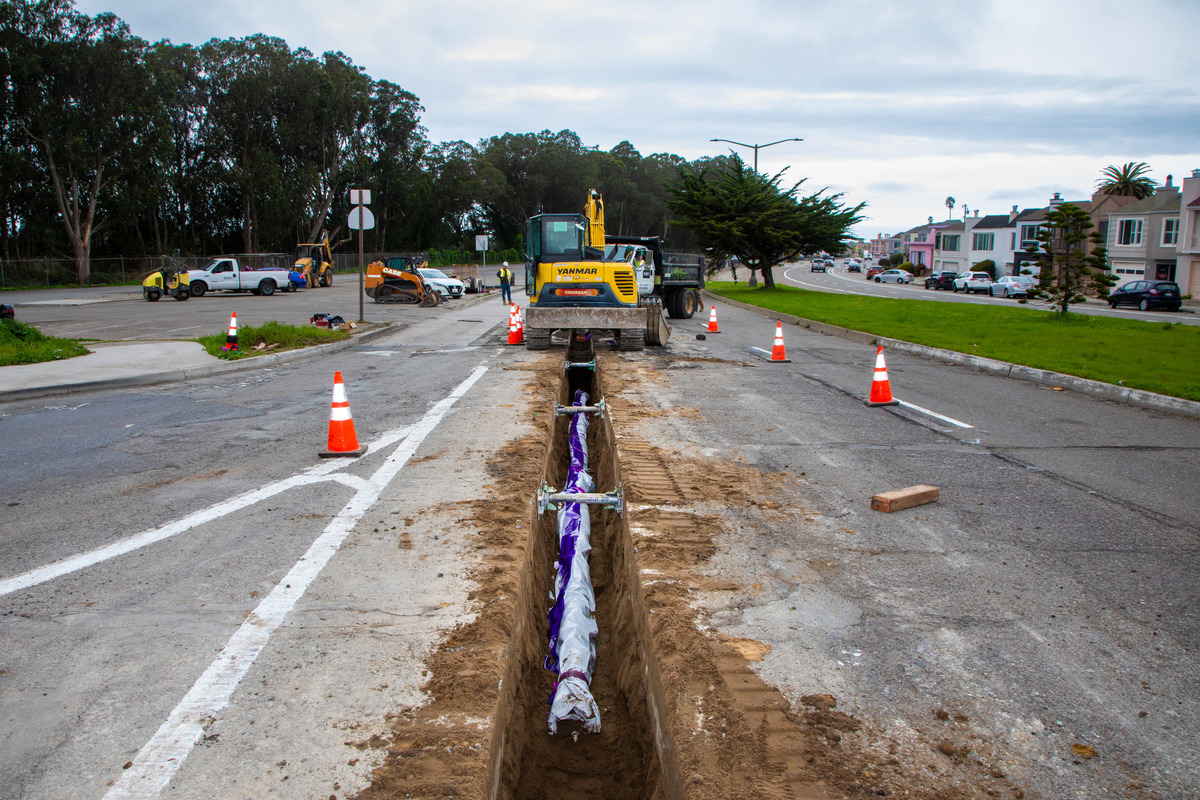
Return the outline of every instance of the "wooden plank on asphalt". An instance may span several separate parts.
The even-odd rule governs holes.
[[[917,485],[908,488],[877,494],[871,498],[871,509],[888,513],[937,501],[939,497],[939,487],[924,485]]]

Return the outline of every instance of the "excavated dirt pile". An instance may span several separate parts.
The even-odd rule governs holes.
[[[398,712],[390,734],[358,745],[387,749],[386,760],[361,798],[425,797],[667,799],[902,797],[940,799],[995,796],[949,780],[935,787],[922,782],[899,758],[869,749],[860,720],[839,711],[830,695],[808,695],[797,709],[750,668],[768,652],[760,642],[724,639],[697,626],[696,602],[707,593],[748,588],[704,574],[728,522],[721,508],[751,509],[772,524],[793,525],[803,509],[782,509],[781,491],[800,482],[793,474],[766,474],[739,464],[679,459],[639,438],[633,422],[637,381],[653,379],[631,359],[602,353],[595,372],[574,370],[567,377],[560,351],[532,363],[529,389],[534,433],[511,443],[491,459],[487,499],[474,502],[462,525],[476,531],[475,620],[451,633],[428,662],[427,705]],[[554,511],[538,516],[533,500],[541,483],[561,487],[567,458],[566,418],[551,415],[549,397],[566,406],[571,390],[581,387],[606,400],[607,412],[589,426],[590,467],[598,492],[623,487],[625,513],[593,506],[591,570],[597,603],[597,663],[592,688],[601,710],[602,732],[592,735],[567,722],[551,737],[546,722],[554,676],[542,667],[557,545]],[[1015,788],[1001,796],[1022,797]],[[693,408],[671,413],[698,414]]]

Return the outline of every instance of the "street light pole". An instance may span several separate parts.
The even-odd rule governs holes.
[[[790,138],[764,144],[748,144],[721,138],[714,138],[709,141],[716,142],[725,142],[744,147],[752,148],[754,152],[754,170],[757,174],[758,168],[758,149],[764,148],[790,141],[803,141],[803,138]]]

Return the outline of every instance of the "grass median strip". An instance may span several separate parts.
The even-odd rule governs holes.
[[[221,349],[226,343],[227,331],[196,339],[209,354],[220,358],[234,359],[252,356],[261,353],[286,351],[341,340],[351,336],[349,332],[311,326],[297,326],[270,321],[260,326],[246,326],[238,328],[238,352],[228,352]],[[254,350],[260,345],[264,346],[259,352]]]
[[[0,366],[41,363],[84,355],[88,352],[84,345],[77,340],[47,336],[31,325],[5,319],[0,322]]]
[[[1033,308],[940,302],[933,300],[866,297],[818,292],[782,286],[770,290],[725,282],[709,282],[707,289],[727,298],[774,311],[882,336],[1188,399],[1200,401],[1200,374],[1194,366],[1200,362],[1200,326],[1180,325],[1167,318],[1152,322],[1072,314],[1062,319],[1054,312]]]

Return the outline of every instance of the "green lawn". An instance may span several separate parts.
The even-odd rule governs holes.
[[[1162,321],[1147,322],[1073,314],[1062,320],[1053,312],[1038,309],[941,302],[933,300],[880,298],[833,294],[780,286],[773,290],[725,282],[709,282],[707,288],[717,294],[755,306],[886,337],[1142,389],[1200,402],[1200,326],[1172,324],[1175,316],[1162,311]]]
[[[87,350],[79,341],[46,336],[33,326],[11,320],[2,320],[0,324],[0,366],[39,363],[70,358],[86,354]]]

